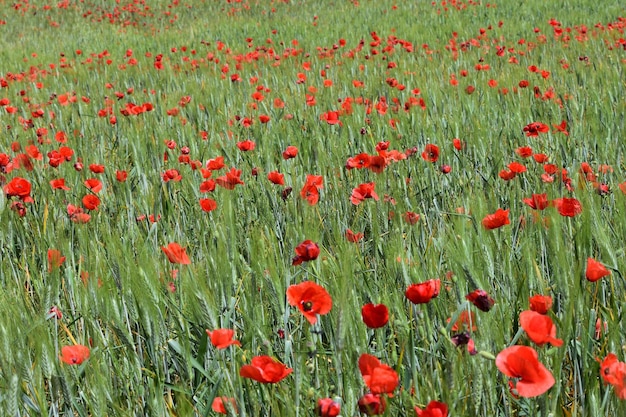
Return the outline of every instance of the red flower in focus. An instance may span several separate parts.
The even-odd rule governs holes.
[[[166,247],[161,247],[162,250],[166,255],[168,259],[171,263],[180,264],[191,264],[190,259],[186,253],[186,249],[181,247],[178,243],[172,242]]]
[[[317,315],[324,315],[331,311],[332,305],[332,299],[328,292],[321,286],[311,281],[306,281],[299,284],[291,285],[287,290],[287,299],[290,305],[298,308],[309,322],[311,324],[315,324],[317,320]]]
[[[318,400],[315,412],[317,417],[336,417],[340,414],[341,408],[339,403],[330,398],[323,398]]]
[[[214,347],[218,349],[224,349],[231,345],[241,346],[240,342],[236,340],[233,340],[234,330],[230,329],[217,329],[213,331],[206,329],[206,333]]]
[[[509,215],[509,209],[505,210],[498,208],[495,213],[489,214],[483,218],[482,223],[485,228],[490,230],[494,229],[510,224]]]
[[[236,146],[237,146],[240,151],[251,151],[255,149],[256,145],[254,141],[248,140],[244,140],[246,141],[237,142]]]
[[[27,180],[23,178],[19,177],[14,177],[11,181],[4,186],[4,191],[6,195],[10,198],[14,196],[20,198],[23,202],[28,203],[34,202],[30,196],[31,188],[31,183]]]
[[[561,216],[572,217],[576,216],[582,212],[582,207],[579,201],[575,198],[569,198],[566,197],[562,198],[555,199],[551,202],[557,209]]]
[[[427,144],[424,149],[424,150],[421,155],[423,159],[429,162],[433,163],[437,161],[439,157],[439,147],[433,144]]]
[[[358,405],[360,413],[368,415],[380,415],[384,413],[386,408],[386,403],[383,396],[370,393],[367,393],[358,400]]]
[[[294,370],[290,368],[268,356],[257,356],[252,358],[250,365],[243,365],[240,369],[240,376],[251,379],[261,383],[277,383],[289,375]]]
[[[346,169],[350,169],[357,168],[355,169],[369,168],[371,156],[366,153],[362,153],[352,157],[348,158],[345,165]]]
[[[216,183],[222,187],[229,190],[233,190],[237,184],[244,185],[244,182],[240,178],[241,173],[242,171],[235,168],[231,167],[230,171],[227,172],[226,175],[216,178]]]
[[[359,205],[363,201],[368,198],[372,198],[377,201],[380,199],[374,190],[375,186],[374,182],[369,183],[360,184],[357,188],[353,188],[352,194],[350,199],[353,205]]]
[[[601,263],[590,257],[588,257],[587,262],[586,271],[585,275],[587,280],[591,282],[595,282],[602,278],[611,274],[611,272]]]
[[[523,164],[516,162],[512,162],[508,165],[508,169],[512,172],[516,174],[520,174],[525,172],[528,170],[527,169]]]
[[[619,399],[626,399],[626,363],[618,361],[617,356],[610,352],[600,363],[600,374],[604,384],[612,384]]]
[[[180,181],[182,180],[182,176],[177,169],[170,169],[168,170],[167,170],[162,174],[162,178],[164,182],[175,181]]]
[[[85,186],[93,192],[95,193],[99,193],[102,189],[102,185],[101,181],[95,178],[91,178],[84,181]]]
[[[428,303],[432,298],[436,298],[439,294],[441,283],[439,279],[432,279],[425,282],[410,285],[405,292],[405,297],[414,304],[419,304]]]
[[[88,194],[83,197],[82,202],[83,205],[85,209],[90,210],[97,210],[100,204],[100,200],[97,196],[92,194]]]
[[[298,265],[304,262],[315,260],[319,256],[320,250],[318,244],[310,240],[305,240],[298,245],[295,249],[296,255],[292,260],[292,265]]]
[[[79,365],[89,358],[90,354],[90,349],[86,346],[80,345],[75,345],[62,347],[61,351],[60,360],[65,363],[69,365]]]
[[[215,412],[219,414],[228,414],[230,408],[237,414],[237,410],[236,403],[234,398],[224,397],[215,397],[212,402],[211,408]]]
[[[415,410],[417,417],[448,417],[448,408],[446,404],[442,402],[434,401],[430,401],[426,407],[427,408],[421,409],[416,406]]]
[[[70,190],[70,189],[65,183],[65,179],[63,178],[59,178],[61,179],[54,179],[50,181],[50,184],[52,188],[53,189]]]
[[[375,356],[367,354],[362,354],[359,359],[358,364],[365,384],[373,394],[392,394],[399,384],[399,378],[397,372],[388,365],[381,363]]]
[[[56,249],[49,249],[47,253],[48,263],[48,272],[50,272],[54,269],[58,269],[66,259],[66,257],[61,255],[60,251]]]
[[[534,210],[543,210],[549,206],[549,202],[547,198],[547,193],[541,194],[534,194],[529,198],[525,198],[521,201],[525,204]]]
[[[206,166],[209,170],[213,171],[222,169],[225,166],[224,161],[224,156],[220,156],[213,159],[211,159],[207,162]]]
[[[311,175],[307,175],[305,184],[302,189],[300,193],[301,197],[307,200],[310,205],[315,205],[319,200],[319,191],[323,186],[323,176]]]
[[[549,343],[556,347],[563,345],[563,340],[556,338],[556,327],[549,316],[530,310],[527,310],[520,313],[520,322],[521,326],[526,332],[531,340],[539,346]]]
[[[388,308],[383,304],[374,305],[373,303],[368,303],[363,306],[361,311],[362,315],[363,322],[370,328],[379,328],[384,326],[388,323],[389,315]]]
[[[277,185],[284,185],[284,176],[283,174],[278,172],[279,171],[273,171],[269,173],[268,173],[267,177],[270,182]]]
[[[356,233],[354,233],[351,229],[347,229],[345,233],[345,236],[348,241],[353,243],[357,243],[363,239],[364,238],[364,234],[360,232]]]
[[[465,296],[465,298],[475,305],[479,309],[484,312],[488,312],[493,306],[495,302],[489,295],[487,292],[481,289],[477,289],[470,293]]]
[[[339,119],[339,112],[337,111],[329,111],[320,115],[320,120],[326,121],[327,123],[332,125],[337,124],[341,125],[342,127],[342,123]]]
[[[298,152],[298,148],[294,146],[288,146],[282,154],[283,159],[288,160],[286,159],[291,159],[296,157]]]
[[[498,354],[496,358],[496,365],[499,370],[508,377],[513,378],[512,387],[517,391],[517,395],[524,397],[535,397],[544,393],[554,385],[555,379],[549,370],[542,364],[538,360],[538,353],[531,347],[515,345],[505,349]]]
[[[533,151],[531,147],[520,147],[515,150],[515,151],[519,156],[523,158],[527,158],[533,155]]]
[[[534,295],[529,298],[529,302],[530,310],[534,311],[540,314],[546,314],[550,309],[552,305],[552,297],[548,296],[540,295]]]
[[[525,132],[527,137],[536,137],[541,133],[545,133],[549,132],[550,128],[549,126],[543,123],[539,122],[534,122],[527,125],[523,128],[523,132]]]
[[[105,169],[105,167],[104,165],[96,164],[90,164],[89,167],[90,171],[97,174],[102,173],[104,173]]]

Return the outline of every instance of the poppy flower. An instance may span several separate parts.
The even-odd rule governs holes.
[[[229,408],[233,410],[237,414],[236,402],[234,398],[230,397],[215,397],[212,402],[211,409],[215,412],[219,414],[229,414]]]
[[[387,162],[386,158],[380,155],[371,155],[369,161],[367,168],[371,171],[378,174],[382,173],[387,164]]]
[[[475,305],[478,309],[484,312],[488,312],[493,306],[495,302],[489,295],[487,292],[481,289],[477,289],[470,293],[465,296],[465,298]]]
[[[515,345],[505,349],[498,354],[496,358],[496,365],[499,370],[508,377],[513,378],[512,386],[520,397],[535,397],[544,393],[554,385],[555,380],[552,374],[543,364],[539,362],[537,353],[532,347]]]
[[[124,182],[127,180],[128,176],[128,175],[127,171],[121,170],[116,170],[116,180],[119,182]]]
[[[97,174],[104,173],[105,169],[105,166],[100,164],[90,164],[89,167],[90,171]]]
[[[427,303],[433,298],[437,297],[439,293],[441,284],[439,279],[432,279],[422,283],[412,284],[406,289],[405,294],[406,298],[414,304],[420,304]]]
[[[523,199],[522,202],[534,210],[543,210],[549,206],[549,202],[547,198],[547,193],[541,194],[532,194],[532,197]]]
[[[620,400],[626,399],[626,363],[618,361],[617,356],[610,352],[600,363],[600,374],[604,384],[611,384],[615,389],[616,394]]]
[[[575,198],[569,198],[566,197],[562,198],[555,199],[551,202],[557,209],[561,216],[570,217],[574,217],[582,212],[582,207],[579,201]]]
[[[552,297],[548,296],[540,295],[534,295],[529,298],[529,304],[530,310],[534,311],[540,314],[546,314],[550,309],[552,305]]]
[[[498,176],[505,181],[509,181],[516,177],[517,174],[513,171],[504,169],[499,172]]]
[[[217,202],[214,200],[210,198],[203,198],[199,199],[200,208],[205,212],[209,212],[215,210],[217,207]]]
[[[247,140],[238,142],[237,143],[236,145],[240,151],[244,151],[245,152],[254,150],[256,146],[255,142],[250,140]]]
[[[65,363],[69,365],[79,365],[89,358],[90,354],[90,349],[86,346],[77,344],[75,345],[62,347],[61,351],[60,360]]]
[[[240,342],[236,340],[233,340],[234,330],[230,329],[218,329],[211,331],[206,328],[206,333],[214,347],[218,349],[224,349],[231,345],[241,346]]]
[[[523,158],[527,158],[533,155],[533,151],[531,147],[525,146],[527,147],[520,147],[515,150],[515,151],[519,156]]]
[[[83,205],[85,209],[90,210],[97,210],[100,204],[100,200],[97,196],[92,194],[88,194],[83,197],[82,202]]]
[[[347,229],[345,233],[345,236],[348,241],[353,243],[357,243],[363,239],[364,238],[364,234],[360,232],[356,233],[351,230],[352,229]]]
[[[295,146],[289,146],[283,151],[282,156],[284,160],[286,160],[291,159],[296,157],[298,153],[298,148]]]
[[[528,170],[527,169],[523,164],[516,162],[512,162],[508,165],[508,169],[516,174],[520,174],[525,172]]]
[[[102,189],[102,182],[99,180],[95,178],[91,178],[84,181],[85,186],[93,192],[95,193],[99,193]]]
[[[587,262],[586,271],[585,275],[587,280],[591,282],[595,282],[602,278],[611,274],[611,272],[601,263],[590,257],[588,257]]]
[[[350,199],[353,205],[358,205],[367,198],[371,198],[377,201],[380,199],[374,190],[375,186],[374,182],[367,183],[361,184],[356,188],[353,189],[352,194]]]
[[[357,169],[368,168],[370,161],[370,156],[366,153],[362,153],[352,157],[348,158],[345,165],[346,169],[351,169],[355,168]]]
[[[165,247],[161,247],[162,251],[164,252],[168,259],[171,263],[180,264],[191,264],[190,259],[186,253],[186,249],[181,247],[178,243],[172,242]]]
[[[464,145],[464,144],[459,138],[455,138],[452,140],[453,146],[457,151],[461,151],[463,149]]]
[[[305,240],[298,245],[295,249],[296,255],[292,260],[292,264],[293,266],[301,264],[302,262],[306,262],[314,260],[319,256],[320,250],[318,244],[310,240]]]
[[[225,164],[224,163],[224,156],[220,156],[213,159],[211,159],[207,162],[206,167],[208,169],[212,171],[220,170],[220,169],[224,168]]]
[[[318,400],[315,412],[316,416],[321,417],[336,417],[340,414],[341,408],[339,403],[330,398],[322,398]]]
[[[416,406],[415,410],[417,417],[448,417],[448,408],[446,404],[442,402],[436,401],[432,401],[431,400],[423,410]]]
[[[66,257],[62,255],[60,251],[56,249],[49,249],[47,253],[48,263],[48,270],[49,272],[60,267],[66,259]]]
[[[279,171],[273,171],[269,173],[268,173],[267,177],[270,182],[277,185],[284,185],[284,176],[283,174],[278,172]]]
[[[380,415],[384,413],[386,408],[386,403],[383,396],[371,393],[367,393],[361,397],[358,401],[359,412],[368,415]]]
[[[66,191],[71,189],[65,184],[65,179],[63,178],[59,178],[61,179],[54,179],[50,181],[50,186],[51,184],[52,189],[59,189],[64,190]]]
[[[523,132],[525,132],[527,137],[535,137],[539,136],[540,133],[546,133],[550,131],[550,127],[547,125],[543,123],[539,122],[534,122],[527,125],[523,128]]]
[[[331,311],[332,305],[332,299],[328,292],[321,286],[311,281],[305,281],[299,284],[291,285],[287,290],[287,299],[290,305],[298,308],[309,322],[311,324],[315,324],[317,320],[317,315],[324,315]]]
[[[277,383],[289,375],[294,370],[290,368],[268,356],[257,356],[252,358],[250,365],[243,365],[240,369],[240,376],[254,380],[261,383]]]
[[[486,215],[481,222],[486,229],[490,230],[494,229],[510,224],[509,215],[509,209],[505,210],[498,208],[495,213]]]
[[[373,394],[392,394],[399,384],[399,377],[396,371],[388,365],[382,363],[375,356],[368,354],[362,354],[359,358],[358,365],[365,384]]]
[[[180,181],[182,180],[182,176],[177,169],[170,169],[165,171],[162,175],[162,179],[164,182],[175,181]]]
[[[414,212],[408,211],[403,214],[403,219],[407,224],[412,225],[416,224],[419,220],[420,219],[420,215]]]
[[[550,317],[531,310],[527,310],[520,313],[520,322],[521,326],[526,332],[531,340],[539,346],[549,343],[556,347],[563,345],[563,340],[556,338],[557,329]]]
[[[10,182],[5,185],[3,189],[5,193],[9,198],[14,196],[19,198],[25,203],[29,202],[33,202],[33,200],[30,196],[31,190],[31,183],[27,180],[23,178],[19,177],[14,177]]]
[[[306,199],[309,205],[315,205],[319,200],[319,191],[323,186],[323,177],[321,176],[307,174],[306,181],[300,193],[302,198]]]
[[[424,150],[421,155],[423,159],[429,162],[433,163],[437,161],[439,157],[439,147],[433,144],[427,144],[424,149]]]
[[[226,174],[217,178],[215,180],[218,185],[229,190],[233,190],[237,184],[244,185],[244,182],[240,178],[241,173],[242,171],[235,168],[231,167],[230,171],[226,172]]]
[[[363,306],[361,312],[363,321],[367,327],[372,328],[379,328],[385,326],[388,322],[389,318],[389,314],[387,306],[383,304],[379,304],[375,305],[372,303],[368,303]]]

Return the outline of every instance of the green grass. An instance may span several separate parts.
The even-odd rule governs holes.
[[[626,410],[611,386],[603,385],[597,360],[612,352],[623,360],[625,250],[624,195],[617,186],[625,180],[624,7],[618,2],[567,1],[482,4],[451,2],[448,12],[430,2],[266,1],[192,1],[149,4],[101,1],[69,2],[67,8],[0,1],[0,76],[9,83],[0,92],[18,111],[13,115],[0,108],[0,152],[12,158],[33,143],[43,154],[30,171],[20,168],[0,175],[2,185],[19,176],[33,184],[24,218],[10,208],[17,199],[0,192],[0,409],[10,416],[215,415],[210,406],[215,396],[235,397],[240,416],[310,416],[319,398],[338,397],[344,416],[359,415],[357,401],[367,390],[356,364],[361,353],[372,353],[398,372],[401,386],[387,402],[386,415],[412,415],[432,399],[447,402],[452,416],[619,416]],[[538,398],[515,398],[509,393],[508,380],[496,367],[492,358],[512,343],[533,346],[557,383]],[[553,296],[552,313],[563,347],[536,347],[520,329],[519,316],[534,293]],[[333,298],[333,309],[313,327],[286,301],[286,288],[309,279],[323,286]],[[243,185],[201,194],[202,171],[177,162],[182,147],[188,147],[190,160],[203,163],[222,155],[226,166],[242,170]],[[294,370],[284,381],[265,385],[239,377],[239,368],[258,355],[271,355]],[[363,152],[374,155],[380,141],[389,141],[389,150],[418,149],[410,158],[389,164],[382,173],[345,168],[346,159]],[[567,219],[550,206],[537,218],[521,199],[546,192],[549,199],[575,196],[583,206],[581,215]],[[451,344],[449,319],[468,309],[475,312],[478,330],[472,334],[479,356]],[[88,177],[102,180],[101,205],[86,225],[69,221],[67,204],[81,206]],[[520,146],[530,146],[572,177],[571,193],[560,180],[542,182],[543,166],[514,152]],[[408,284],[441,278],[441,293],[426,305],[412,305],[404,295]],[[387,304],[391,320],[382,329],[367,329],[361,318],[361,307],[368,302]],[[208,340],[204,329],[233,328],[242,346],[217,351]],[[72,367],[59,361],[61,347],[75,343],[91,346],[90,359]],[[319,204],[310,207],[299,195],[308,173],[324,177]],[[295,246],[307,238],[320,244],[319,259],[292,267]],[[53,135],[65,131],[73,159],[53,169],[46,154],[61,147]],[[481,312],[465,301],[465,295],[479,287],[497,300],[491,312]],[[569,137],[553,129],[535,139],[521,132],[529,122],[557,124],[566,119]],[[510,209],[510,224],[496,230],[484,230],[480,221],[499,207]],[[608,265],[613,274],[593,284],[584,278],[588,256]],[[171,265],[159,247],[179,242],[191,258],[190,265]],[[584,161],[613,192],[603,197],[577,173]],[[380,201],[349,202],[353,187],[374,181]],[[341,114],[342,126],[321,122],[320,114],[339,109],[347,98],[353,99],[352,114]],[[507,182],[497,176],[512,160],[524,163],[528,171]],[[151,103],[155,110],[127,118],[119,112],[129,103]],[[278,169],[294,192],[283,200],[283,189],[265,178]],[[438,144],[442,154],[434,165],[420,157],[426,143]],[[47,250],[58,249],[66,259],[58,269],[48,269]],[[219,208],[203,213],[197,199],[210,196]],[[289,144],[299,147],[298,157],[284,161],[280,154]],[[366,235],[360,243],[350,243],[343,234],[347,228]],[[424,99],[425,108],[402,109],[411,96]],[[182,181],[162,181],[166,169],[179,169]],[[52,190],[48,181],[63,177],[70,190]],[[241,153],[237,141],[254,139],[256,150]],[[413,226],[401,219],[408,210],[421,215]],[[76,102],[63,107],[57,96],[76,94]],[[551,18],[560,21],[565,34],[554,37]],[[92,174],[87,167],[94,163],[106,165],[104,174]],[[554,92],[554,98],[536,98],[532,88]],[[61,309],[63,319],[46,318],[52,305]],[[116,124],[97,113],[111,105]],[[596,337],[596,318],[607,325],[608,332]],[[532,65],[551,73],[547,79],[527,69]],[[116,182],[116,169],[128,171],[128,181]],[[383,96],[389,107],[384,115],[375,108]],[[251,95],[262,85],[264,100],[256,103]],[[255,121],[248,129],[236,121],[246,116]],[[407,87],[402,92],[390,86],[391,77]],[[49,134],[39,142],[35,130],[46,127]],[[451,145],[454,137],[466,143],[460,152]],[[136,218],[152,214],[161,218],[154,223]],[[161,53],[163,70],[154,69],[155,57]],[[305,95],[315,95],[317,105],[308,107]],[[587,27],[586,37],[576,40],[581,24]],[[19,118],[32,119],[33,128],[24,128]],[[410,41],[410,53],[393,40]],[[451,165],[451,174],[441,174],[440,165]],[[277,97],[286,102],[283,109],[272,105]],[[476,71],[476,64],[489,64],[490,70]],[[40,119],[31,115],[38,107],[45,111]],[[447,48],[455,38],[458,56]],[[325,88],[321,71],[334,84]],[[271,118],[268,124],[258,122],[263,113]],[[80,157],[83,171],[73,168]]]

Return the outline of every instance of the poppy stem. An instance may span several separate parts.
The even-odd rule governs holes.
[[[77,342],[68,328],[65,324],[65,323],[62,322],[60,323],[63,329],[70,339],[74,345],[78,345],[78,343]]]

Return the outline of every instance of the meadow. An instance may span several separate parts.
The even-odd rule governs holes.
[[[366,416],[626,416],[625,308],[626,214],[626,7],[619,1],[564,0],[544,1],[194,0],[67,0],[48,2],[0,0],[0,381],[0,410],[6,416]]]

